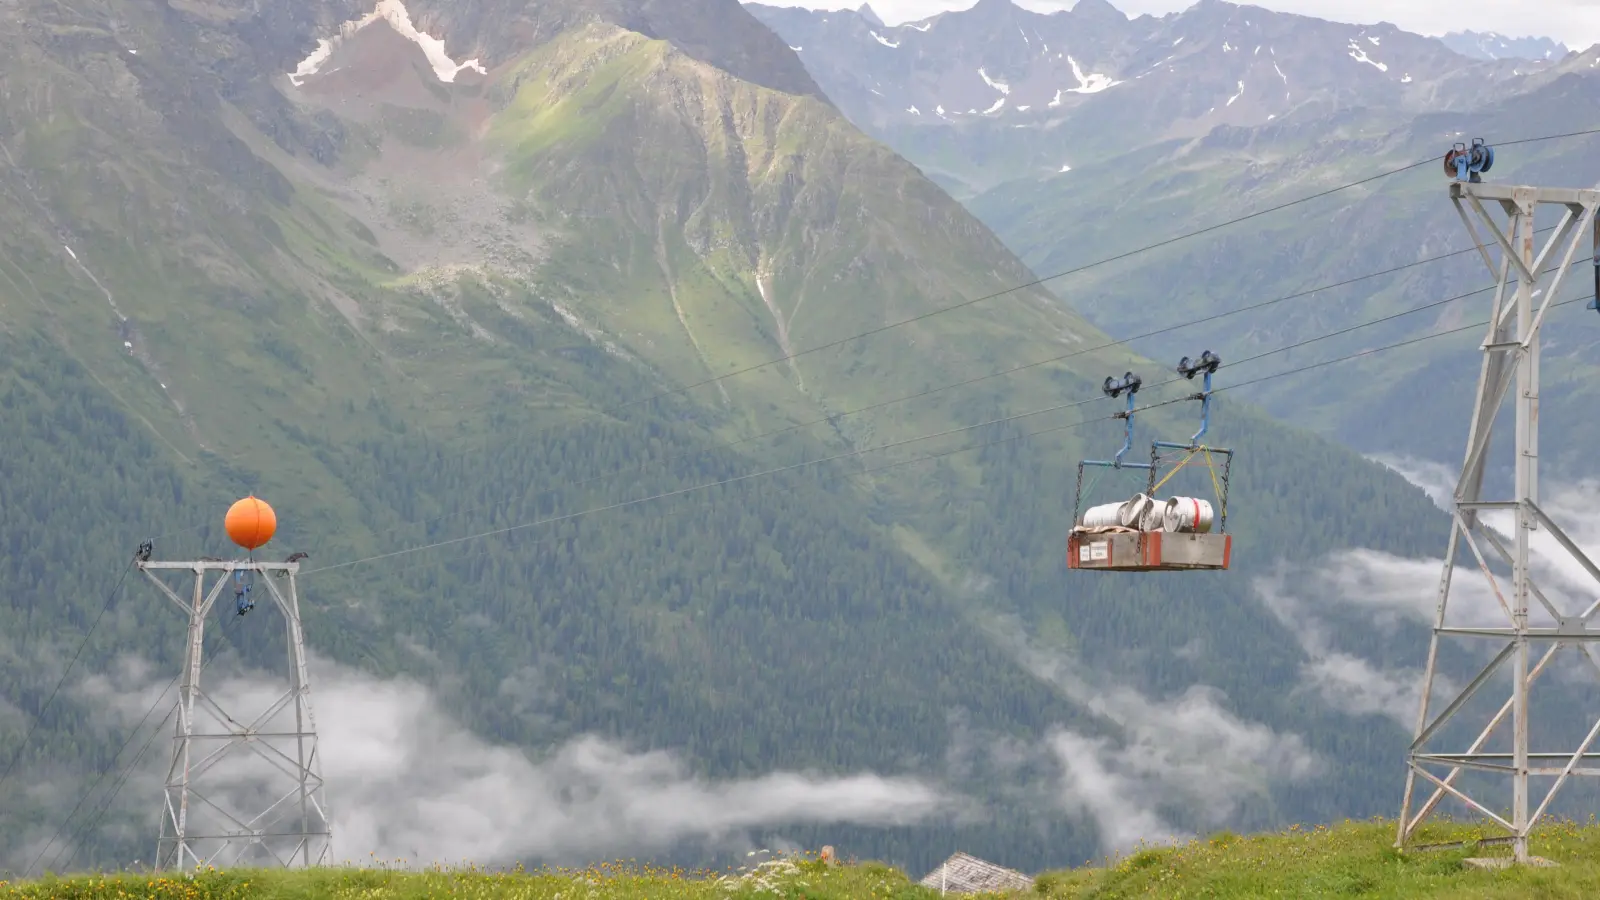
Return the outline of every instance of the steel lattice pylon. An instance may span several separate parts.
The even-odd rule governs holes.
[[[1540,507],[1538,473],[1540,329],[1585,236],[1594,226],[1600,190],[1552,189],[1456,181],[1449,193],[1485,264],[1498,279],[1465,458],[1454,496],[1451,531],[1437,594],[1437,607],[1424,675],[1415,735],[1407,755],[1407,771],[1396,845],[1403,849],[1446,794],[1508,831],[1516,862],[1529,863],[1528,835],[1571,775],[1600,775],[1599,753],[1589,749],[1600,732],[1598,720],[1575,751],[1529,752],[1529,688],[1564,645],[1575,647],[1600,671],[1593,641],[1600,640],[1600,629],[1591,630],[1589,620],[1600,608],[1600,599],[1575,615],[1552,602],[1534,583],[1529,568],[1530,532],[1543,528],[1600,585],[1600,570]],[[1503,648],[1443,710],[1430,719],[1430,699],[1436,678],[1441,638],[1462,637],[1504,642]],[[1458,547],[1465,544],[1507,619],[1507,627],[1454,627],[1445,625]],[[1511,695],[1464,752],[1440,752],[1429,747],[1444,726],[1509,660],[1513,669]],[[1515,495],[1506,501],[1481,498],[1492,429],[1514,380]],[[1472,797],[1455,782],[1465,769],[1511,776],[1511,821],[1493,810],[1506,805]],[[1565,212],[1554,234],[1536,253],[1534,213],[1552,205]],[[1510,546],[1480,520],[1486,511],[1505,511],[1515,516]],[[1509,714],[1512,720],[1511,752],[1487,752],[1484,747]],[[1529,775],[1557,779],[1530,815]],[[1512,570],[1509,595],[1491,570],[1485,549]],[[1553,627],[1529,627],[1530,600],[1538,603],[1554,621]],[[1415,804],[1419,777],[1432,785],[1431,796]],[[1504,230],[1485,206],[1497,203],[1509,221]],[[1547,647],[1533,669],[1529,670],[1530,644]],[[1485,243],[1475,222],[1480,223],[1491,239]],[[1502,257],[1497,267],[1491,253],[1491,244]],[[1600,232],[1596,232],[1595,251],[1600,261]],[[1559,251],[1562,259],[1552,267],[1549,259]]]
[[[296,585],[299,562],[202,561],[138,563],[142,572],[188,619],[187,646],[181,680],[172,758],[166,778],[161,830],[155,863],[158,870],[250,863],[283,866],[327,864],[330,856],[331,830],[325,801]],[[289,688],[245,725],[200,686],[205,619],[234,573],[257,573],[286,625]],[[241,798],[237,769],[217,766],[230,756],[266,762],[262,773]],[[162,576],[170,572],[188,572],[192,577],[192,591],[186,600]],[[291,718],[291,727],[263,731],[276,717]],[[206,583],[212,572],[219,573],[209,590]],[[221,730],[202,730],[202,723]]]

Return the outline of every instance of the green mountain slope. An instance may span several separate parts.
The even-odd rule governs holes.
[[[1239,543],[1228,575],[1101,577],[1064,570],[1076,459],[1115,449],[1116,422],[1022,435],[1111,413],[1110,401],[1000,422],[1095,395],[1103,375],[1140,368],[1151,402],[1181,396],[1187,386],[1154,387],[1160,366],[1119,351],[1096,352],[853,416],[854,410],[1104,342],[1085,318],[1041,290],[1019,291],[809,354],[804,351],[1030,281],[1029,270],[953,200],[799,87],[786,94],[679,49],[703,22],[652,19],[660,40],[621,27],[646,5],[571,6],[537,30],[488,4],[412,11],[455,61],[480,60],[445,82],[415,44],[380,22],[335,41],[314,73],[296,69],[322,36],[366,10],[214,3],[130,8],[37,1],[5,38],[0,305],[3,354],[0,567],[11,579],[4,675],[15,707],[0,733],[0,760],[22,749],[16,772],[1,785],[9,865],[25,866],[79,795],[82,773],[123,766],[121,733],[80,685],[127,653],[176,672],[179,626],[148,592],[130,588],[100,624],[62,695],[38,714],[137,541],[155,532],[160,557],[223,553],[220,512],[246,490],[272,501],[282,524],[270,552],[311,552],[305,584],[308,637],[318,655],[375,672],[426,680],[465,728],[540,756],[583,732],[683,754],[694,774],[715,780],[786,770],[924,775],[978,801],[978,816],[880,827],[870,815],[814,824],[759,821],[788,838],[926,868],[953,846],[1031,870],[1091,855],[1108,833],[1083,814],[1048,747],[1053,734],[1135,741],[1139,724],[1090,701],[1130,685],[1163,704],[1197,683],[1222,689],[1228,716],[1302,738],[1338,764],[1315,775],[1257,760],[1234,825],[1387,809],[1398,790],[1399,729],[1302,702],[1282,692],[1304,656],[1251,590],[1250,577],[1275,562],[1352,546],[1431,552],[1442,522],[1420,491],[1346,450],[1219,401],[1212,433],[1240,450],[1228,519]],[[142,858],[154,801],[134,784],[86,834],[76,866]],[[275,629],[249,616],[213,632],[223,669],[276,661]],[[1020,619],[1044,650],[1098,672],[1088,690],[1049,679],[992,626]],[[513,526],[851,452],[853,456],[537,528]],[[1140,437],[1189,434],[1193,409],[1170,406],[1140,417]],[[1159,805],[1179,828],[1219,825],[1179,791]],[[518,679],[543,685],[529,706],[505,700]],[[870,473],[865,470],[1015,437],[1014,441]],[[496,531],[442,548],[363,562],[366,557]],[[742,439],[826,418],[771,441]]]

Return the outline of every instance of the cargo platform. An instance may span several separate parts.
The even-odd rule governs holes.
[[[1077,530],[1069,536],[1067,554],[1068,568],[1115,571],[1159,571],[1228,570],[1231,556],[1231,534],[1117,530]]]

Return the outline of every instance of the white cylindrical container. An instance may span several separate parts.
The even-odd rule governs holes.
[[[1173,533],[1209,533],[1213,524],[1213,510],[1210,502],[1202,498],[1186,497],[1173,497],[1167,501],[1163,513],[1162,530]]]
[[[1165,510],[1165,505],[1151,498],[1138,527],[1140,531],[1150,532],[1162,530],[1164,526]]]
[[[1155,500],[1142,493],[1138,493],[1133,498],[1121,505],[1118,524],[1128,528],[1143,530],[1142,525],[1151,510],[1155,505]]]
[[[1093,506],[1085,512],[1081,523],[1084,527],[1093,528],[1120,526],[1120,510],[1123,504],[1119,503],[1110,503]]]

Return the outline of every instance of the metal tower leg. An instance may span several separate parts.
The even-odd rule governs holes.
[[[1600,583],[1600,571],[1552,521],[1539,506],[1538,455],[1540,328],[1600,207],[1600,191],[1520,187],[1454,182],[1450,194],[1487,267],[1498,279],[1465,458],[1454,498],[1451,531],[1439,584],[1437,607],[1423,679],[1415,736],[1407,756],[1407,770],[1396,847],[1409,845],[1417,829],[1447,794],[1507,831],[1516,862],[1529,863],[1528,836],[1570,775],[1600,775],[1600,766],[1582,764],[1600,754],[1588,750],[1600,732],[1600,720],[1574,752],[1530,752],[1529,689],[1562,646],[1577,646],[1598,671],[1600,663],[1589,642],[1600,640],[1600,630],[1590,630],[1588,620],[1600,607],[1600,600],[1577,616],[1559,609],[1536,586],[1529,567],[1529,533],[1542,527]],[[1455,627],[1446,622],[1457,550],[1464,542],[1507,618],[1507,627]],[[1499,653],[1436,717],[1430,719],[1431,700],[1444,637],[1470,637],[1505,642]],[[1427,748],[1459,711],[1509,660],[1512,670],[1512,694],[1465,752],[1438,752]],[[1514,497],[1506,501],[1481,499],[1493,426],[1513,379],[1517,387],[1514,403]],[[1467,768],[1512,776],[1510,822],[1492,809],[1505,807],[1475,799],[1455,783]],[[1551,239],[1536,254],[1534,213],[1542,204],[1562,207],[1564,216]],[[1480,520],[1482,511],[1508,511],[1515,515],[1510,548]],[[1483,749],[1509,713],[1512,721],[1511,753],[1490,753]],[[1512,571],[1510,597],[1506,597],[1483,552],[1484,544]],[[1556,776],[1555,783],[1530,815],[1529,777]],[[1528,620],[1532,601],[1537,601],[1555,622],[1555,627],[1531,627]],[[1418,777],[1432,784],[1432,794],[1418,806],[1414,802]],[[1484,205],[1497,202],[1510,222],[1503,231]],[[1536,641],[1548,647],[1530,672],[1531,646]],[[1551,254],[1564,247],[1559,264],[1549,266]],[[1502,262],[1496,267],[1489,244],[1498,249]],[[1475,222],[1491,237],[1485,243]],[[1432,769],[1449,769],[1442,777]]]
[[[139,567],[162,594],[186,613],[188,634],[172,759],[167,775],[162,822],[155,861],[157,870],[186,869],[209,864],[248,864],[291,867],[329,864],[331,853],[331,831],[325,801],[296,582],[299,563],[206,561],[186,562],[139,562]],[[285,621],[289,688],[249,722],[233,714],[200,686],[205,621],[234,572],[255,572]],[[183,599],[162,577],[166,571],[191,571],[195,584],[190,599]],[[257,764],[252,774],[233,769],[242,759]],[[280,731],[274,721],[288,717],[292,705],[292,725]],[[211,771],[226,760],[230,764],[227,778]],[[220,573],[208,590],[206,584],[212,572]]]

